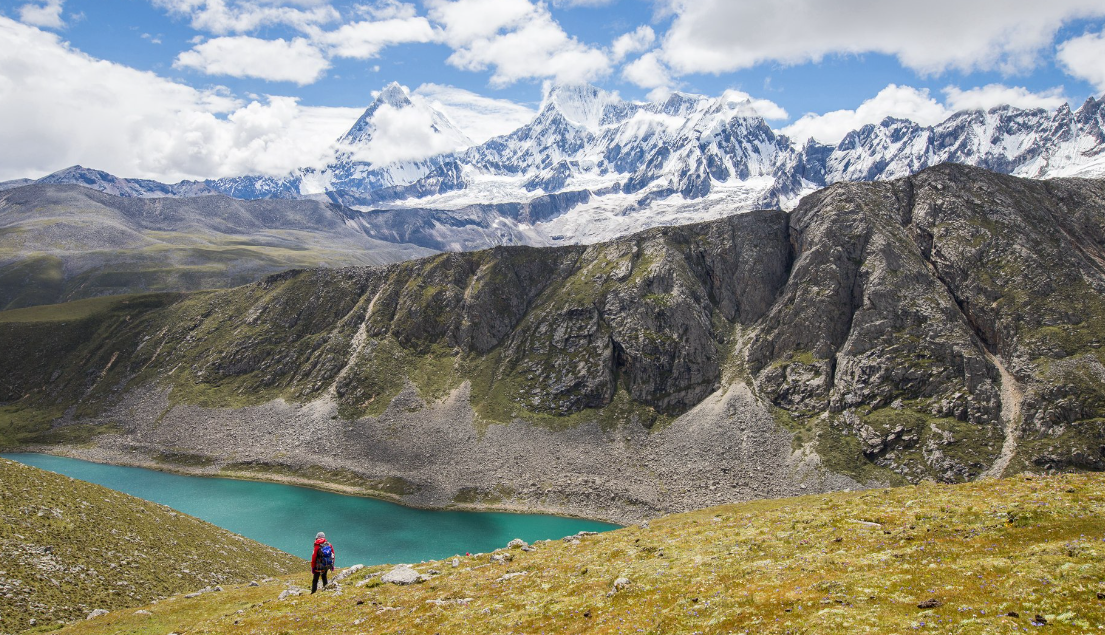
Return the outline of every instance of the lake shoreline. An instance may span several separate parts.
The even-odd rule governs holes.
[[[176,475],[283,484],[343,495],[380,500],[413,509],[433,511],[488,512],[516,514],[538,514],[570,519],[601,522],[625,527],[636,523],[611,516],[605,517],[566,512],[561,508],[552,509],[532,506],[489,503],[453,503],[446,505],[421,504],[388,492],[264,470],[246,471],[226,470],[216,465],[193,466],[154,459],[137,451],[126,452],[98,446],[81,446],[32,444],[24,446],[0,448],[0,454],[41,454],[76,459],[100,464],[147,469]]]

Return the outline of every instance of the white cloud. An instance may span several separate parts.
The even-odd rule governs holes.
[[[62,10],[63,0],[46,0],[42,2],[25,4],[18,8],[20,19],[23,23],[44,28],[61,28],[65,26],[62,17]]]
[[[351,126],[360,113],[360,109],[304,108],[288,97],[271,97],[264,102],[242,103],[217,90],[198,90],[149,73],[90,57],[60,41],[56,35],[31,28],[0,16],[0,148],[0,179],[38,176],[78,163],[125,176],[172,181],[256,173],[280,175],[302,165],[322,165],[334,139]]]
[[[646,54],[626,65],[622,71],[622,78],[642,88],[651,89],[668,89],[672,84],[672,79],[667,68],[659,59],[655,51]]]
[[[1105,31],[1096,34],[1090,33],[1066,41],[1060,44],[1057,51],[1057,57],[1060,63],[1068,74],[1086,81],[1093,85],[1098,91],[1105,92]]]
[[[264,26],[286,25],[304,32],[321,25],[341,20],[339,12],[327,3],[319,0],[292,1],[268,0],[153,0],[155,4],[173,13],[190,17],[191,25],[194,29],[210,32],[219,35],[250,32]]]
[[[420,160],[435,155],[457,150],[454,139],[435,131],[434,122],[430,111],[419,108],[397,108],[389,104],[385,103],[378,107],[373,116],[374,130],[369,141],[353,149],[354,157],[358,160],[380,165],[398,161]]]
[[[789,118],[787,111],[777,104],[769,100],[753,97],[746,92],[730,89],[723,92],[722,99],[730,109],[738,109],[746,104],[752,108],[758,116],[768,120],[784,120]]]
[[[361,15],[372,18],[374,20],[405,19],[414,18],[417,14],[417,8],[412,4],[402,2],[398,0],[380,0],[372,4],[355,5],[354,10]]]
[[[527,0],[426,0],[430,18],[443,27],[443,42],[454,48],[460,48],[494,36],[501,30],[515,28],[524,23],[535,11],[535,7]]]
[[[836,144],[849,132],[865,125],[878,123],[887,117],[909,119],[923,125],[933,125],[947,118],[952,113],[930,96],[927,90],[891,84],[882,90],[874,97],[865,101],[854,110],[838,110],[819,115],[811,113],[805,115],[795,122],[780,130],[799,144],[812,137],[821,143]]]
[[[508,100],[490,98],[459,88],[429,83],[418,87],[413,93],[424,98],[435,108],[447,115],[451,121],[476,143],[481,143],[492,137],[506,134],[531,121],[536,114],[535,110]]]
[[[646,25],[642,25],[632,32],[626,33],[615,39],[611,47],[611,56],[614,62],[619,62],[629,55],[647,50],[655,41],[655,34],[652,28]]]
[[[591,47],[568,35],[552,17],[546,5],[532,3],[527,0],[428,0],[429,17],[442,28],[442,41],[455,49],[447,63],[463,70],[477,71],[492,70],[491,84],[502,86],[526,79],[549,78],[562,83],[573,83],[593,81],[610,73],[610,60],[605,52]]]
[[[1024,109],[1043,108],[1051,111],[1068,101],[1060,86],[1038,93],[1034,93],[1023,87],[1011,87],[998,84],[991,84],[962,91],[956,86],[948,86],[942,90],[945,96],[945,102],[951,111],[972,110],[987,110],[996,106],[1007,105]]]
[[[429,42],[434,40],[436,36],[427,19],[423,17],[403,17],[371,21],[364,21],[347,24],[333,31],[316,34],[314,39],[318,43],[327,47],[329,55],[361,59],[367,59],[377,56],[384,47],[397,44],[413,42]]]
[[[617,0],[553,0],[553,6],[559,8],[563,8],[586,7],[591,8],[609,5],[615,2]]]
[[[721,73],[750,67],[766,62],[793,64],[816,61],[833,54],[882,53],[895,56],[904,66],[923,73],[936,73],[951,69],[1017,71],[1033,68],[1062,25],[1075,18],[1105,15],[1105,5],[1099,0],[1004,0],[1000,4],[989,0],[933,0],[909,3],[880,0],[792,0],[785,2],[764,2],[757,0],[663,0],[676,17],[664,39],[662,59],[678,74],[702,72]]]
[[[330,65],[320,51],[304,38],[296,38],[289,42],[282,39],[267,40],[246,36],[217,37],[197,45],[192,49],[179,54],[173,64],[174,68],[190,68],[212,75],[226,75],[234,77],[252,77],[272,81],[289,81],[302,85],[309,84],[319,79]]]

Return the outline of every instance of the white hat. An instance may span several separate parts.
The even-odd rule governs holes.
[[[321,531],[316,534],[316,540],[319,539],[325,539],[325,535],[323,531],[322,533]]]

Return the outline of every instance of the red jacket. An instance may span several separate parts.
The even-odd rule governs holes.
[[[321,572],[323,569],[318,568],[317,561],[319,548],[328,542],[323,538],[318,538],[314,543],[313,551],[311,559],[311,568],[312,572]],[[331,544],[331,547],[334,557],[336,563],[336,553]],[[334,566],[330,566],[328,570],[333,570]]]

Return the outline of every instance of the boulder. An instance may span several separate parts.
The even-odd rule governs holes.
[[[401,564],[384,574],[381,578],[382,582],[403,585],[407,585],[422,582],[420,574],[409,565]]]

